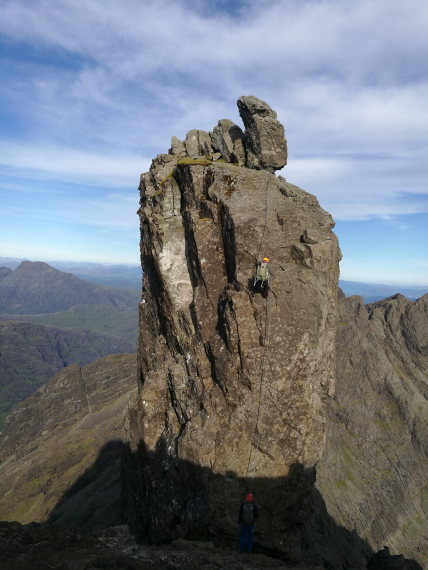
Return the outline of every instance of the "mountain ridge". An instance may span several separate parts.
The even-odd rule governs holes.
[[[15,321],[0,321],[0,404],[1,424],[14,405],[31,395],[35,390],[60,370],[72,364],[86,365],[95,360],[112,353],[134,352],[134,345],[120,338],[83,329],[60,329],[56,327]]]
[[[136,354],[117,354],[108,356],[84,366],[73,365],[63,369],[17,407],[8,417],[0,447],[0,463],[3,469],[0,481],[0,520],[19,520],[25,524],[35,521],[44,523],[49,517],[59,524],[78,527],[82,530],[90,531],[120,523],[121,516],[120,467],[121,446],[109,444],[112,440],[120,441],[122,414],[132,393],[136,390]],[[99,450],[108,445],[102,463],[92,468]],[[84,481],[70,493],[70,486],[85,473]]]
[[[23,261],[15,270],[3,272],[0,276],[0,313],[13,314],[32,314],[58,312],[79,304],[105,304],[120,308],[130,308],[138,303],[139,297],[137,292],[118,288],[111,288],[82,280],[71,273],[65,273],[43,262],[37,262]]]

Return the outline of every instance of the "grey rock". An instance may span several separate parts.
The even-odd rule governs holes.
[[[323,447],[326,405],[334,390],[334,346],[339,250],[331,216],[320,207],[315,197],[293,185],[288,197],[283,191],[286,183],[267,170],[256,170],[225,162],[187,163],[176,162],[172,177],[159,189],[155,181],[164,179],[163,164],[155,162],[149,176],[142,175],[141,198],[142,257],[144,268],[144,302],[141,306],[139,361],[141,373],[139,397],[130,405],[127,430],[132,456],[124,469],[132,494],[127,508],[134,532],[153,542],[204,535],[234,539],[240,499],[250,484],[263,506],[259,527],[271,529],[258,537],[260,543],[299,559],[299,529],[311,512],[310,491],[313,481],[313,470]],[[252,288],[258,256],[269,255],[272,267],[271,291],[268,295]],[[310,265],[303,267],[292,255],[293,246],[300,247],[303,230],[316,228],[321,242],[309,246]],[[188,151],[201,153],[200,132],[191,130],[187,139]]]
[[[285,133],[283,125],[278,121],[276,112],[272,110],[267,103],[253,96],[242,96],[237,101],[239,112],[245,126],[246,143],[247,151],[247,166],[251,168],[260,168],[273,171],[280,169],[287,164],[287,142],[285,138]]]
[[[50,569],[73,570],[110,570],[114,569],[127,570],[212,570],[216,569],[241,570],[292,570],[289,565],[277,559],[262,554],[242,555],[236,548],[229,549],[214,545],[210,542],[178,539],[171,544],[162,546],[150,545],[141,546],[133,543],[130,536],[115,536],[114,529],[107,529],[102,533],[83,534],[76,529],[67,529],[59,526],[45,525],[21,525],[16,522],[0,522],[0,566],[2,570],[31,570]],[[310,566],[304,570],[323,570],[318,566]]]
[[[367,570],[423,570],[421,566],[417,563],[415,561],[406,559],[403,555],[391,555],[388,547],[385,547],[369,558],[367,565]]]
[[[310,230],[306,229],[304,231],[302,235],[302,242],[306,244],[314,244],[319,243],[322,238],[318,233],[315,228],[311,228]]]
[[[233,121],[226,119],[222,119],[214,129],[211,135],[214,147],[219,150],[222,156],[225,161],[241,165],[245,165],[246,157],[244,139],[245,136],[241,128],[236,125]]]
[[[339,305],[337,340],[337,365],[335,398],[329,407],[326,446],[317,467],[317,487],[323,496],[329,513],[340,526],[354,530],[376,551],[386,545],[394,555],[401,553],[409,559],[415,559],[424,569],[428,567],[428,432],[428,294],[413,302],[400,295],[365,306],[361,297],[341,298]]]
[[[185,144],[179,139],[177,137],[173,136],[171,142],[171,147],[169,151],[169,154],[171,154],[180,158],[186,156],[187,153]]]
[[[187,133],[186,138],[184,142],[186,149],[187,155],[192,158],[202,157],[204,156],[211,155],[214,151],[213,146],[212,148],[211,138],[208,132],[201,130],[193,129]]]

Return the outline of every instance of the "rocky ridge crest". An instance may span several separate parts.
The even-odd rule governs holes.
[[[326,445],[317,466],[317,487],[322,495],[329,513],[342,528],[353,529],[376,551],[386,545],[395,555],[402,553],[428,569],[428,340],[428,294],[413,302],[400,294],[365,306],[361,297],[340,298],[338,317],[336,391],[328,411],[328,424]],[[320,543],[328,544],[329,540],[325,537]]]

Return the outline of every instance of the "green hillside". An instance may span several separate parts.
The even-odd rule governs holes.
[[[40,386],[62,369],[72,364],[86,365],[98,359],[111,354],[124,353],[131,353],[135,351],[135,344],[114,336],[102,334],[85,329],[62,329],[51,326],[46,326],[23,322],[4,321],[0,323],[0,417],[2,421],[13,406],[28,397]]]
[[[138,305],[136,304],[134,309],[121,309],[107,305],[95,305],[81,304],[64,311],[53,313],[48,313],[25,315],[0,315],[0,321],[25,321],[40,325],[49,325],[61,328],[85,328],[95,332],[120,337],[133,345],[135,351],[138,334]]]

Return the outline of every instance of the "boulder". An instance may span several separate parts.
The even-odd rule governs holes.
[[[209,133],[205,131],[201,130],[193,129],[187,133],[184,143],[186,150],[188,156],[194,158],[213,154],[214,150],[211,143],[211,139]]]
[[[243,96],[238,99],[238,106],[239,112],[245,126],[245,131],[247,147],[247,166],[251,168],[259,168],[268,170],[273,172],[282,168],[287,164],[287,142],[285,138],[285,133],[283,125],[277,119],[277,115],[267,103],[253,96]]]
[[[169,151],[169,154],[171,154],[175,156],[182,157],[186,156],[187,153],[185,144],[179,139],[175,136],[173,136],[171,142],[171,147]]]
[[[226,119],[222,119],[214,129],[211,135],[214,147],[218,149],[225,161],[241,165],[245,165],[246,161],[246,157],[244,135],[243,130],[230,120]]]

